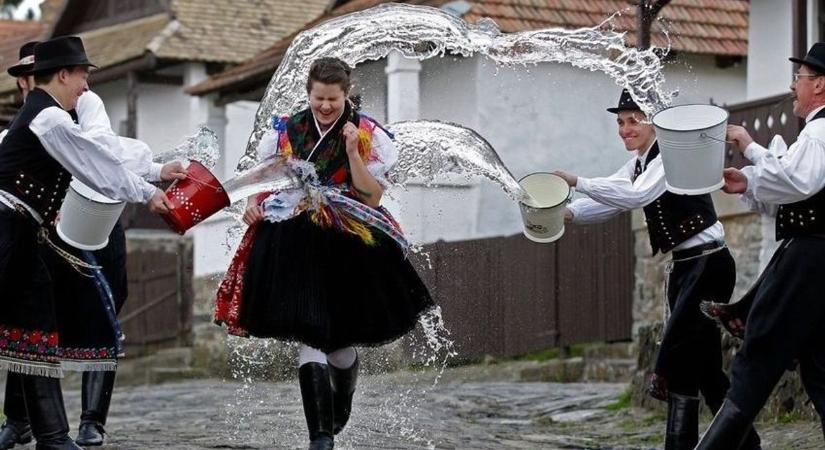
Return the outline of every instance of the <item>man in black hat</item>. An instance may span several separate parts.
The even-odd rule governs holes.
[[[24,44],[19,50],[19,61],[14,65],[7,69],[7,73],[11,76],[16,78],[18,89],[26,94],[34,87],[34,79],[32,74],[32,70],[34,66],[34,48],[38,41],[32,41]]]
[[[73,352],[70,366],[63,360],[63,367],[83,370],[81,423],[76,443],[85,446],[102,445],[105,433],[104,429],[115,379],[115,349],[116,334],[109,323],[98,291],[94,279],[80,275],[59,257],[45,258],[57,292],[72,292],[69,301],[58,302],[56,306],[62,353],[68,358],[69,349],[84,349],[83,353]],[[164,165],[153,163],[151,149],[141,141],[117,136],[113,131],[102,100],[93,91],[87,91],[79,98],[76,110],[70,112],[83,130],[121,160],[126,168],[149,181],[168,181],[185,177],[185,171],[180,162],[174,161]],[[105,248],[92,252],[111,288],[116,311],[120,311],[126,299],[127,289],[125,235],[121,226],[117,223],[109,237],[109,243]],[[32,438],[22,393],[19,387],[18,374],[9,373],[6,382],[6,390],[3,411],[7,421],[0,428],[0,450],[11,448],[18,444],[27,444]],[[35,84],[31,72],[34,65],[33,49],[36,42],[30,42],[20,48],[21,61],[9,70],[10,75],[18,76],[18,84],[24,100]],[[79,251],[57,241],[65,251],[75,254]],[[0,134],[0,142],[5,136],[6,130]]]
[[[88,88],[86,81],[91,66],[79,37],[61,37],[36,45],[34,49],[35,63],[33,70],[36,87],[30,93],[0,146],[0,289],[4,294],[0,299],[0,307],[4,312],[0,322],[0,366],[19,374],[18,380],[38,449],[79,449],[68,436],[68,427],[59,384],[61,352],[55,307],[55,292],[45,260],[51,257],[52,244],[48,231],[56,216],[64,193],[72,176],[107,196],[127,201],[144,202],[155,212],[168,212],[169,202],[162,192],[126,169],[121,161],[78,127],[67,112],[75,107],[78,99]],[[72,263],[82,267],[83,263],[69,257]]]
[[[585,178],[559,171],[554,172],[587,197],[572,202],[566,211],[566,221],[585,224],[604,221],[623,211],[643,208],[653,254],[671,252],[672,258],[665,273],[666,301],[665,308],[669,313],[654,372],[650,379],[649,392],[654,398],[668,401],[665,450],[692,450],[698,440],[699,393],[713,412],[720,408],[729,383],[722,369],[721,339],[719,331],[711,321],[702,316],[699,307],[700,300],[711,298],[721,302],[729,301],[735,282],[735,266],[733,258],[724,243],[724,228],[718,220],[710,194],[691,196],[673,194],[666,191],[664,172],[654,128],[628,91],[621,92],[618,106],[607,110],[616,115],[619,135],[625,147],[633,156],[619,171],[606,178]],[[760,439],[754,430],[744,450],[760,449]]]
[[[802,382],[825,428],[825,306],[822,293],[825,288],[825,43],[815,43],[804,58],[789,58],[792,62],[800,64],[790,87],[795,97],[793,112],[807,122],[796,141],[781,158],[754,142],[744,128],[732,125],[728,127],[728,140],[754,164],[741,170],[725,169],[725,192],[742,194],[757,202],[779,205],[776,218],[776,238],[782,243],[746,298],[752,305],[748,314],[743,344],[735,358],[732,369],[732,383],[725,402],[697,447],[702,450],[735,448],[765,403],[783,373],[798,360]]]

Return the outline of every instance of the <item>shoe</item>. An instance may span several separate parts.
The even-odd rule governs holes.
[[[310,440],[309,450],[332,450],[334,446],[333,429],[333,397],[330,379],[330,372],[327,364],[313,363],[306,363],[299,367],[299,381],[302,399]]]
[[[355,393],[359,369],[359,359],[357,355],[351,367],[344,369],[340,369],[330,364],[329,366],[333,396],[334,416],[334,424],[333,431],[336,435],[341,432],[347,423],[351,414],[353,397]]]

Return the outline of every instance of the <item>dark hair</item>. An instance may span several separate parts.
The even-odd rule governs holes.
[[[88,70],[88,66],[69,66],[67,67],[62,67],[51,70],[46,71],[33,74],[35,83],[35,85],[44,85],[50,83],[56,74],[65,69],[72,73],[81,68]]]
[[[351,68],[343,61],[337,58],[327,57],[316,59],[311,65],[306,87],[309,93],[312,87],[312,82],[319,82],[325,84],[338,84],[345,93],[349,92],[351,85],[350,74],[351,76]]]

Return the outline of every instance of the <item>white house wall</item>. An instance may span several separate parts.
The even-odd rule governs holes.
[[[791,1],[785,0],[750,0],[747,81],[747,99],[757,99],[788,92],[791,79],[792,70],[788,57],[792,55],[793,48],[792,41],[792,14]]]
[[[604,110],[617,102],[620,89],[612,80],[600,73],[583,71],[564,64],[545,64],[525,69],[498,68],[481,58],[449,58],[424,60],[421,75],[421,119],[435,119],[455,122],[475,129],[491,143],[516,178],[537,171],[565,170],[585,176],[607,175],[614,171],[629,157],[616,136],[615,117]],[[519,233],[521,225],[518,208],[498,187],[485,179],[474,183],[452,179],[437,189],[414,185],[404,191],[391,193],[397,200],[391,207],[414,242],[425,243],[441,240],[462,240]],[[707,103],[728,104],[745,100],[746,92],[744,64],[724,69],[716,68],[713,56],[681,55],[676,61],[665,66],[668,88],[680,90],[676,103]]]

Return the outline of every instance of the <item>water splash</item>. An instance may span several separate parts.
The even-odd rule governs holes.
[[[437,182],[439,175],[446,173],[462,175],[468,177],[482,176],[500,185],[506,194],[516,201],[524,200],[526,194],[504,164],[488,141],[471,129],[447,122],[421,120],[395,123],[387,128],[395,134],[396,145],[399,155],[399,161],[390,173],[390,179],[401,186],[413,179],[421,180],[430,187]]]
[[[615,80],[616,84],[629,90],[642,109],[650,115],[668,105],[671,97],[663,88],[662,62],[652,49],[642,51],[626,47],[623,33],[593,27],[574,30],[556,29],[543,29],[512,33],[501,33],[493,20],[483,19],[474,25],[437,8],[396,4],[385,4],[333,19],[298,35],[293,41],[268,85],[256,115],[254,130],[249,140],[245,154],[238,166],[239,172],[252,167],[257,159],[256,149],[261,136],[268,129],[272,115],[288,114],[306,105],[305,82],[309,67],[314,60],[323,56],[338,57],[353,66],[364,61],[381,59],[396,50],[406,57],[421,60],[447,54],[469,57],[475,54],[485,55],[499,65],[522,66],[548,62],[567,63],[586,70],[603,72]]]
[[[217,134],[212,130],[204,125],[199,125],[197,131],[192,135],[187,137],[179,144],[172,149],[162,153],[154,157],[154,162],[164,164],[176,160],[186,161],[187,160],[197,160],[210,170],[215,167],[220,156],[220,151]]]

